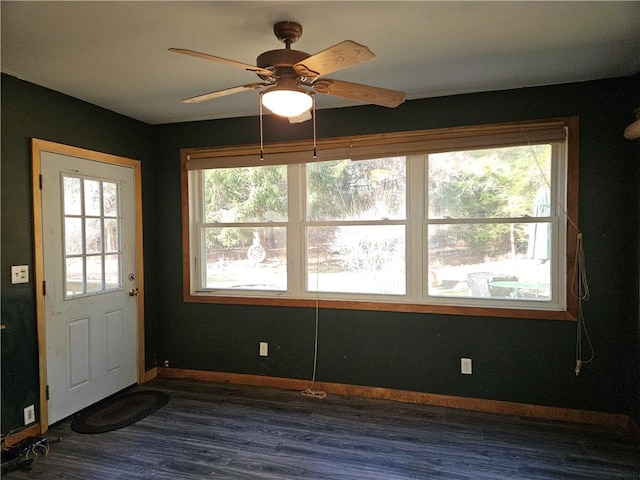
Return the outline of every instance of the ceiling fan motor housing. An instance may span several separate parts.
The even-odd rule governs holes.
[[[261,54],[257,57],[256,64],[258,67],[267,69],[271,67],[292,67],[297,63],[310,57],[310,54],[300,51],[288,49],[279,49],[265,52]]]
[[[268,51],[263,53],[257,57],[256,65],[261,68],[265,69],[272,70],[276,79],[293,78],[300,77],[293,67],[297,63],[311,56],[307,53],[289,49],[281,49]],[[273,78],[265,77],[258,75],[265,80],[273,80]]]
[[[299,76],[293,68],[294,65],[312,56],[305,52],[290,49],[290,45],[298,40],[302,34],[302,26],[296,22],[286,21],[282,21],[275,24],[273,28],[275,36],[286,45],[286,49],[280,49],[267,51],[261,54],[257,57],[256,64],[259,68],[273,70],[276,77],[280,79],[287,78],[296,78]]]

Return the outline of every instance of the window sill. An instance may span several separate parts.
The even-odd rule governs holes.
[[[333,309],[411,313],[441,314],[446,315],[472,316],[542,320],[576,321],[576,317],[570,310],[560,311],[507,308],[459,306],[431,305],[406,303],[374,302],[343,300],[325,300],[280,298],[249,297],[185,294],[183,300],[187,303],[227,304],[261,306],[298,307]]]

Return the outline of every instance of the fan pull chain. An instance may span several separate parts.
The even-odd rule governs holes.
[[[260,155],[259,159],[260,161],[264,161],[263,141],[263,112],[262,97],[263,93],[261,91],[259,98],[259,119],[260,141]]]
[[[317,160],[317,147],[316,124],[316,102],[315,95],[311,95],[313,100],[312,105],[312,110],[313,132],[313,158]]]

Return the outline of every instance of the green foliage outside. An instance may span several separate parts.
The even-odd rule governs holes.
[[[430,238],[430,244],[444,246],[463,245],[470,255],[485,255],[492,256],[521,253],[526,248],[527,234],[525,224],[501,223],[474,223],[474,219],[485,218],[516,218],[534,215],[536,193],[542,187],[549,186],[551,145],[529,146],[436,154],[430,156],[429,168],[430,218],[469,219],[469,224],[451,224],[440,227]]]
[[[469,219],[469,225],[451,224],[440,226],[430,238],[430,244],[446,248],[460,244],[471,254],[499,255],[510,252],[515,253],[526,247],[527,236],[524,224],[508,223],[474,223],[475,218],[517,218],[533,214],[535,195],[539,188],[547,185],[550,174],[550,145],[529,146],[436,154],[430,156],[428,177],[430,218]],[[405,162],[393,158],[355,162],[347,160],[306,165],[307,182],[306,203],[308,221],[405,219],[406,189]],[[287,166],[262,167],[207,170],[203,176],[205,223],[215,223],[287,221]],[[252,229],[223,227],[207,230],[207,247],[235,248],[250,245],[253,239]],[[328,245],[333,238],[315,239]],[[371,247],[360,242],[363,251]]]
[[[405,218],[405,202],[406,183],[404,158],[386,158],[380,159],[354,162],[347,160],[307,165],[307,200],[308,220],[313,221],[364,220],[387,218]]]
[[[205,171],[203,177],[205,222],[212,223],[264,222],[278,218],[286,219],[288,206],[287,199],[287,166],[266,166],[257,168],[215,169]],[[225,227],[217,229],[207,229],[207,249],[217,245],[229,248],[250,245],[254,237],[251,229]]]

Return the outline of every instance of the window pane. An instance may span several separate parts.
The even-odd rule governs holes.
[[[97,216],[101,215],[101,204],[102,202],[100,188],[100,182],[98,181],[85,179],[84,184],[85,215],[90,215]]]
[[[405,227],[401,225],[360,226],[338,226],[324,227],[312,226],[307,228],[307,283],[309,291],[345,293],[360,293],[402,295],[406,293],[405,276]]]
[[[118,229],[118,219],[104,219],[104,249],[105,253],[118,251],[119,238]]]
[[[306,164],[307,219],[313,221],[406,219],[406,160],[404,156],[371,160],[358,161],[344,160]]]
[[[86,253],[102,253],[102,224],[101,219],[87,218],[85,221],[85,245]]]
[[[429,189],[429,218],[448,218],[519,217],[532,214],[532,209],[535,204],[537,191],[550,184],[551,174],[551,145],[530,145],[524,146],[483,150],[450,152],[429,155],[428,181]]]
[[[66,286],[65,290],[67,296],[83,293],[84,291],[83,284],[84,286],[84,272],[83,257],[66,258]]]
[[[82,218],[65,218],[65,251],[66,255],[77,255],[82,254]]]
[[[96,256],[92,256],[86,257],[86,268],[87,272],[86,291],[91,292],[99,291],[103,289],[103,268],[102,263],[103,257],[100,255]]]
[[[204,223],[211,223],[216,222],[227,223],[277,221],[286,221],[288,208],[287,197],[287,169],[286,165],[222,169],[203,170],[204,210]]]
[[[120,287],[120,259],[119,255],[116,254],[112,255],[104,255],[105,265],[105,289],[111,289]]]
[[[103,200],[104,216],[111,216],[109,217],[117,216],[118,212],[117,184],[110,182],[103,182]]]
[[[286,227],[251,228],[247,227],[224,227],[222,228],[205,228],[204,233],[206,244],[205,288],[275,290],[287,290]]]
[[[433,225],[428,226],[428,262],[429,266],[428,291],[429,295],[447,297],[480,297],[509,298],[527,300],[550,300],[550,290],[551,276],[549,251],[551,228],[551,223],[516,223]],[[540,248],[531,248],[537,243]]]
[[[64,182],[64,211],[65,215],[81,215],[81,180],[78,178],[64,177],[63,184]]]

